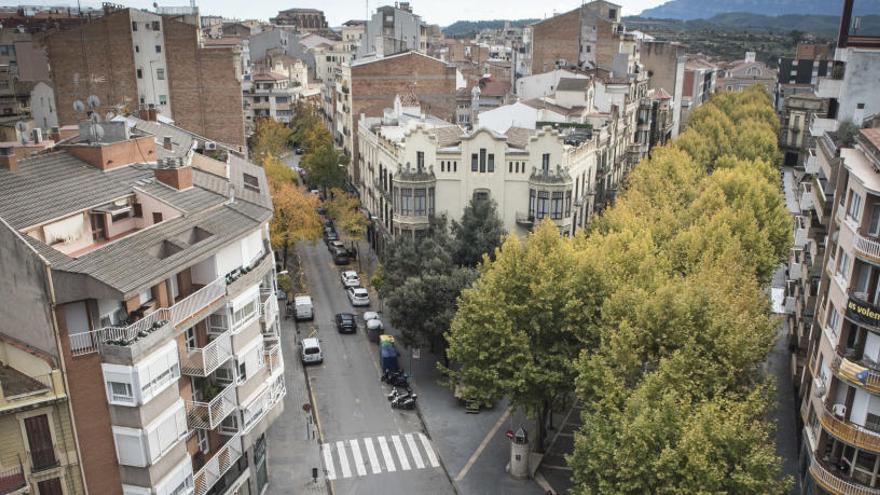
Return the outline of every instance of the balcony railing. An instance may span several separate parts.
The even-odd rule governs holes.
[[[823,428],[835,437],[854,446],[875,452],[880,452],[880,434],[863,426],[850,422],[838,417],[831,411],[825,408],[819,412],[819,419]]]
[[[242,454],[242,446],[240,434],[236,434],[229,439],[202,468],[195,473],[194,477],[195,495],[205,495],[214,485],[238,460]]]
[[[265,362],[271,374],[283,368],[283,363],[281,350],[279,344],[275,344],[265,350]]]
[[[860,235],[854,228],[854,246],[856,254],[874,262],[880,263],[880,242]]]
[[[874,370],[841,356],[837,355],[832,362],[831,367],[834,372],[849,382],[855,384],[859,384],[868,391],[876,394],[880,394],[880,372]]]
[[[234,383],[230,383],[209,402],[186,401],[188,425],[191,429],[195,428],[208,430],[212,430],[219,426],[226,417],[235,410],[237,405],[236,398],[236,388]]]
[[[880,495],[880,489],[872,488],[852,482],[846,480],[840,477],[814,458],[809,468],[809,472],[817,484],[827,491],[834,495]]]
[[[106,327],[92,331],[74,334],[70,334],[71,351],[74,357],[98,352],[98,345],[109,343],[123,345],[127,345],[136,339],[145,337],[154,331],[161,329],[169,325],[178,325],[185,322],[194,315],[227,293],[225,279],[220,277],[169,308],[160,308],[141,319],[125,327]]]
[[[232,349],[231,332],[227,330],[219,335],[203,348],[187,348],[188,354],[181,367],[182,373],[189,376],[206,377],[231,358],[233,354]]]
[[[260,395],[247,406],[242,408],[243,427],[242,432],[247,433],[266,416],[271,409],[280,401],[281,401],[286,393],[286,387],[283,375],[276,378]]]
[[[261,291],[261,298],[265,299],[260,305],[260,316],[261,320],[264,324],[263,329],[263,334],[267,336],[275,336],[277,333],[277,327],[276,323],[279,309],[278,308],[277,298],[272,290],[268,290],[266,291]]]
[[[28,485],[20,462],[19,465],[5,470],[0,471],[0,495],[12,493]]]

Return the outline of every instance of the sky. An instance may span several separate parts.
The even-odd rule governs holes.
[[[459,20],[542,18],[574,9],[581,4],[581,0],[550,0],[546,2],[529,0],[411,0],[414,11],[429,23],[445,26]],[[379,6],[389,4],[394,1],[370,0],[262,0],[258,1],[238,0],[196,0],[202,15],[221,15],[234,18],[255,18],[267,20],[281,10],[294,7],[315,8],[323,10],[331,26],[338,26],[347,19],[365,19],[368,2],[371,13]],[[617,0],[623,7],[622,15],[635,15],[647,8],[662,4],[666,0]],[[75,0],[28,0],[16,1],[0,0],[0,5],[77,5]],[[116,0],[117,3],[136,8],[151,8],[154,0]],[[188,0],[173,0],[172,2],[158,1],[161,6],[189,5]],[[82,0],[82,6],[100,7],[100,1]]]

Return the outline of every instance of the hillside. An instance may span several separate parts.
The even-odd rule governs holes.
[[[481,21],[458,21],[442,29],[445,36],[450,37],[455,37],[468,36],[476,33],[483,29],[500,29],[504,27],[506,20],[485,20]],[[511,25],[517,27],[524,26],[536,22],[541,19],[522,19],[510,21]]]
[[[739,12],[758,14],[766,16],[775,16],[795,14],[806,15],[839,16],[842,9],[842,0],[727,0],[723,2],[717,2],[702,0],[670,0],[660,6],[644,10],[639,16],[644,18],[688,20],[699,19],[708,19],[720,14]],[[855,6],[855,15],[880,14],[880,0],[859,0]]]

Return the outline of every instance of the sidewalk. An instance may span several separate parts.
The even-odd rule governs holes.
[[[307,377],[298,354],[298,336],[293,321],[282,318],[285,308],[281,307],[281,326],[282,350],[284,357],[287,394],[284,399],[284,412],[272,425],[268,432],[268,457],[269,485],[267,495],[285,495],[293,493],[300,494],[323,495],[330,493],[324,477],[317,430],[311,415],[305,412],[303,405],[312,406],[307,386]],[[312,467],[319,469],[318,483],[314,483],[312,477]]]
[[[410,349],[401,349],[401,365],[411,376],[411,382],[419,397],[418,412],[428,435],[437,449],[442,463],[458,492],[463,495],[486,495],[502,493],[506,495],[544,495],[546,491],[533,480],[515,480],[507,474],[506,468],[510,455],[510,442],[505,434],[507,430],[524,426],[531,431],[532,422],[518,414],[508,414],[507,402],[498,403],[492,410],[484,410],[477,414],[468,414],[449,389],[442,385],[443,377],[437,367],[437,358],[422,348],[419,359],[412,359]],[[362,272],[371,278],[379,262],[367,243],[362,241],[359,245]],[[396,333],[383,314],[387,333]]]

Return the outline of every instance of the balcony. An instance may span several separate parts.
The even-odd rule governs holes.
[[[826,408],[816,412],[819,414],[819,420],[824,430],[825,430],[835,437],[851,445],[875,452],[880,452],[880,433],[854,423],[845,420]]]
[[[226,294],[226,286],[224,278],[220,277],[169,308],[160,308],[141,319],[123,327],[107,327],[91,331],[69,335],[72,356],[81,356],[97,352],[100,345],[129,346],[142,339],[148,339],[150,335],[166,328],[175,327],[188,322],[201,311],[207,308]]]
[[[815,481],[820,486],[826,491],[834,495],[880,495],[880,489],[872,488],[846,480],[834,473],[833,468],[813,458],[809,468],[810,474]]]
[[[266,365],[269,370],[270,374],[274,374],[275,372],[283,370],[284,367],[282,353],[279,344],[275,344],[264,350],[265,361]]]
[[[238,433],[229,439],[215,454],[210,460],[195,473],[194,478],[195,495],[205,495],[239,459],[243,453],[241,438]]]
[[[269,289],[261,289],[260,319],[263,324],[263,335],[266,337],[277,337],[277,331],[278,327],[277,322],[279,308],[278,307],[277,298],[273,290]]]
[[[258,283],[274,266],[274,259],[271,255],[271,251],[267,244],[266,244],[262,255],[247,266],[233,271],[225,276],[227,284],[227,293],[229,297],[233,297],[237,296],[247,289]]]
[[[13,493],[22,488],[27,487],[27,482],[20,461],[19,465],[2,471],[0,471],[0,494],[4,495]]]
[[[242,433],[246,434],[265,417],[268,413],[276,404],[282,400],[286,393],[286,387],[283,376],[279,376],[271,383],[265,389],[259,396],[246,406],[242,406]]]
[[[228,384],[208,402],[190,401],[186,401],[187,413],[187,421],[190,429],[196,429],[212,430],[218,427],[227,416],[235,410],[237,405],[236,398],[236,389],[234,383]]]
[[[831,364],[831,368],[833,372],[848,382],[862,387],[866,390],[876,394],[880,394],[880,372],[866,366],[854,360],[851,360],[837,354]]]
[[[865,237],[858,233],[856,229],[852,225],[849,227],[853,228],[854,236],[854,248],[856,255],[875,263],[880,263],[880,242],[870,238]]]
[[[207,377],[232,357],[233,353],[231,338],[231,332],[228,330],[216,336],[209,344],[202,348],[193,348],[187,347],[187,355],[181,364],[181,370],[183,375],[198,377]]]
[[[515,220],[517,224],[523,227],[530,228],[534,225],[535,221],[534,215],[528,213],[520,212],[516,212],[515,216]]]

